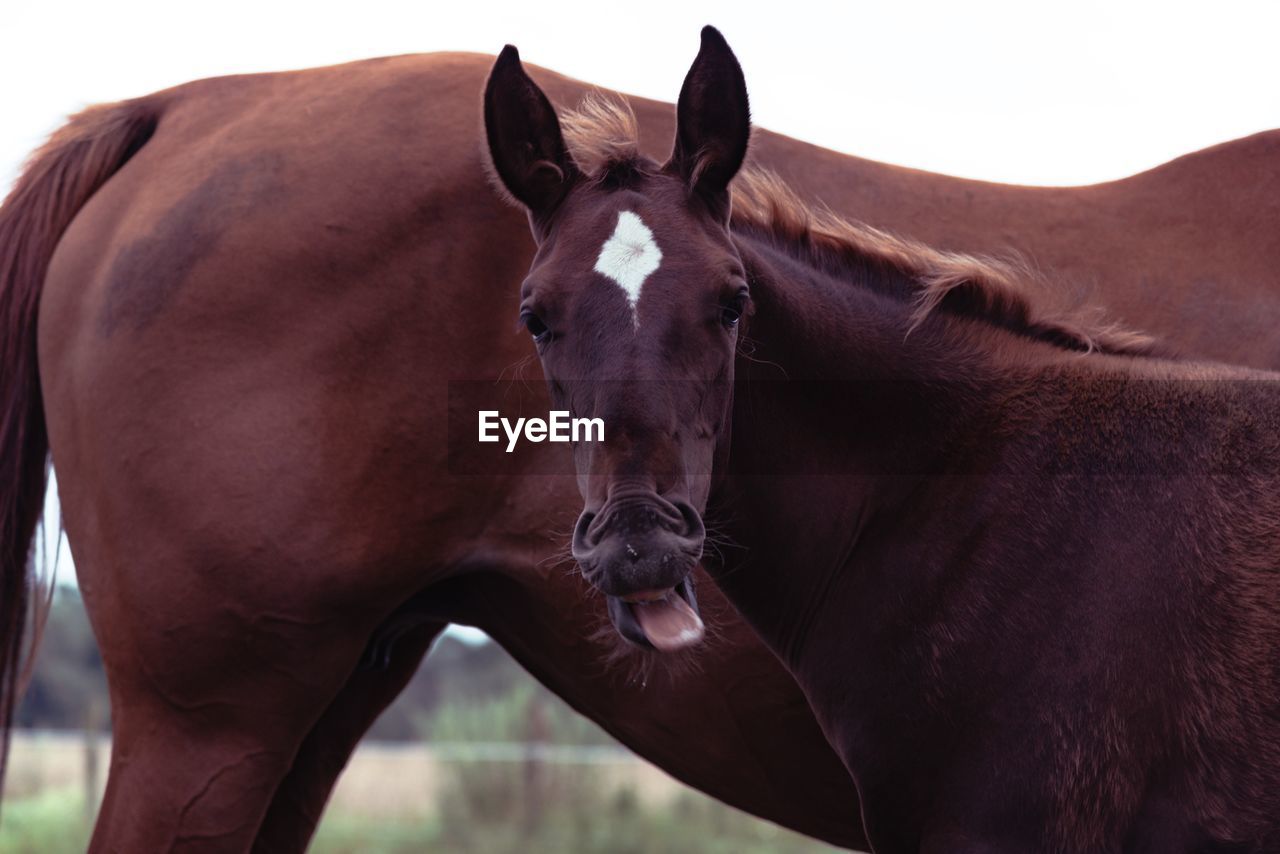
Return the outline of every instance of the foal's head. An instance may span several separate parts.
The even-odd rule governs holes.
[[[705,534],[703,520],[715,454],[726,449],[735,349],[749,295],[741,261],[729,236],[729,184],[745,158],[749,134],[748,97],[739,65],[721,35],[709,26],[678,98],[675,146],[665,165],[634,154],[587,175],[570,154],[551,103],[523,70],[515,48],[508,46],[497,59],[486,88],[484,112],[492,163],[502,184],[527,210],[538,250],[521,290],[520,319],[534,340],[556,404],[579,417],[600,417],[605,425],[605,441],[577,444],[574,455],[585,506],[573,533],[572,550],[587,579],[606,595],[613,624],[624,637],[643,646],[669,651],[697,642],[703,631],[689,575],[701,558]]]

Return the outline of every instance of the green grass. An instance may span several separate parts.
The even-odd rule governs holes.
[[[428,820],[388,822],[384,819],[376,819],[329,810],[325,815],[309,850],[313,854],[414,854],[438,849],[440,832],[438,822]]]
[[[0,853],[5,854],[79,854],[86,849],[90,832],[84,819],[82,794],[74,788],[46,792],[34,797],[6,800],[0,813]]]
[[[558,802],[530,816],[517,804],[508,804],[502,815],[477,816],[462,787],[451,791],[440,820],[390,821],[330,811],[325,817],[310,850],[316,854],[565,854],[680,854],[814,854],[836,850],[793,833],[746,817],[694,792],[680,795],[669,809],[647,809],[625,788],[608,799],[589,797],[575,803]],[[85,850],[88,840],[79,792],[63,790],[6,802],[0,820],[0,854],[76,854]],[[490,812],[492,802],[481,802],[480,812]]]
[[[837,850],[801,836],[746,817],[698,795],[681,795],[671,809],[644,809],[624,790],[609,803],[589,805],[556,804],[533,818],[515,814],[505,819],[480,821],[464,814],[446,813],[440,822],[389,823],[339,814],[326,815],[311,850],[320,854],[481,854],[727,854],[815,854]]]

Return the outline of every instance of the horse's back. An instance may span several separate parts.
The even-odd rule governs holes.
[[[62,242],[51,273],[43,310],[61,318],[60,305],[73,303],[79,320],[107,331],[146,324],[161,313],[173,325],[175,312],[206,295],[228,310],[259,308],[298,324],[300,311],[293,290],[260,287],[263,276],[342,284],[376,265],[377,258],[415,242],[433,262],[417,271],[458,308],[474,302],[477,288],[497,288],[517,279],[532,248],[520,215],[507,208],[487,186],[479,120],[479,95],[491,58],[474,54],[428,54],[366,61],[310,70],[197,81],[153,96],[163,112],[157,131],[140,154],[93,198]],[[1156,332],[1196,355],[1269,367],[1280,363],[1280,354],[1265,343],[1280,314],[1273,273],[1280,261],[1280,172],[1280,132],[1262,134],[1200,152],[1122,181],[1080,188],[1029,188],[970,181],[867,161],[759,130],[753,142],[756,160],[841,212],[944,248],[983,252],[1016,250],[1086,286],[1091,297],[1132,326]],[[645,150],[660,157],[669,147],[673,125],[671,105],[634,97]],[[465,256],[469,235],[488,245],[486,274],[453,283],[449,261]],[[550,71],[535,74],[559,106],[573,105],[590,87]],[[219,258],[240,260],[238,277],[224,276]]]

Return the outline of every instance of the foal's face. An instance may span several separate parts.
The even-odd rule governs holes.
[[[573,533],[572,551],[587,579],[609,597],[611,616],[624,636],[638,643],[675,647],[698,640],[701,630],[687,577],[702,555],[704,529],[700,516],[706,505],[715,448],[728,416],[737,327],[748,297],[741,267],[724,227],[689,203],[680,179],[658,175],[642,180],[635,189],[610,191],[582,186],[565,200],[521,290],[520,315],[533,336],[557,406],[582,416],[602,418],[606,440],[576,445],[576,464],[585,506]]]
[[[702,556],[705,510],[717,448],[726,447],[738,327],[750,299],[741,263],[728,232],[728,184],[745,154],[749,125],[742,74],[720,35],[709,28],[679,100],[676,151],[663,167],[646,160],[619,164],[605,176],[584,176],[565,149],[554,112],[509,47],[498,59],[486,91],[486,125],[495,169],[512,194],[528,207],[538,250],[520,294],[520,318],[533,338],[557,407],[604,422],[604,441],[577,443],[574,456],[585,506],[573,533],[572,551],[588,580],[606,595],[615,628],[632,643],[664,650],[678,649],[702,638],[702,627],[689,575]]]

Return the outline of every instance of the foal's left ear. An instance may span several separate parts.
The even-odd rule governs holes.
[[[723,204],[727,213],[727,187],[745,159],[750,133],[750,119],[748,97],[742,70],[727,42],[715,27],[705,26],[701,33],[701,48],[684,81],[677,104],[677,129],[673,152],[664,169],[682,177],[691,189],[713,203]]]
[[[542,91],[525,72],[515,46],[507,45],[496,60],[489,77],[484,94],[484,118],[488,144],[494,167],[503,184],[513,197],[528,208],[536,224],[552,211],[565,196],[580,175],[580,171],[567,149],[554,108]]]

